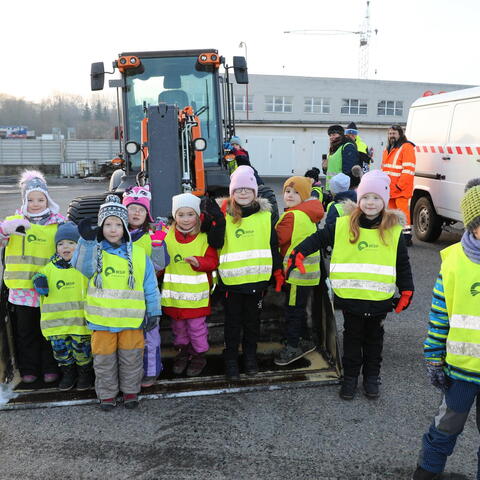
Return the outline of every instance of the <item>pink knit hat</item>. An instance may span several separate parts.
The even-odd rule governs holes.
[[[390,194],[390,179],[387,174],[379,170],[371,170],[363,175],[357,190],[357,203],[359,203],[362,197],[369,193],[374,193],[381,197],[386,209],[388,205]]]
[[[242,188],[248,188],[254,190],[256,197],[258,193],[258,187],[257,182],[255,178],[254,171],[250,166],[245,165],[241,165],[233,172],[230,178],[230,184],[229,191],[230,195],[233,195],[234,190]]]
[[[124,192],[122,204],[127,207],[131,204],[136,204],[144,207],[147,211],[149,221],[153,222],[154,221],[151,214],[150,207],[151,199],[151,195],[149,185],[143,186],[136,186],[130,187]]]

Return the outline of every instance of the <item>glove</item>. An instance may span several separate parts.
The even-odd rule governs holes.
[[[14,219],[10,220],[6,220],[1,223],[1,229],[5,235],[10,235],[18,233],[24,234],[26,229],[30,228],[30,222],[25,219]]]
[[[439,362],[426,362],[427,373],[429,377],[431,383],[434,387],[439,389],[444,392],[448,391],[449,385],[449,378],[445,374],[443,370],[444,364]]]
[[[147,315],[144,321],[144,331],[149,332],[159,326],[160,316],[153,316],[151,317]]]
[[[92,226],[91,218],[85,218],[79,222],[78,227],[79,232],[81,237],[87,241],[96,240],[100,227],[96,226]]]
[[[208,197],[202,199],[201,206],[202,213],[201,216],[201,232],[204,233],[209,232],[212,226],[220,221],[224,219],[223,213],[215,200]]]
[[[395,310],[396,313],[400,313],[402,311],[407,309],[410,304],[412,300],[413,295],[413,291],[404,291],[400,292],[401,296],[399,298],[395,298],[392,300],[393,306]]]
[[[168,232],[167,226],[163,225],[163,226],[156,230],[154,233],[150,234],[152,245],[153,248],[157,248],[162,246],[164,242],[164,240]]]
[[[46,276],[42,274],[36,273],[33,278],[33,283],[35,291],[40,295],[42,295],[46,297],[48,297],[49,291],[48,281]]]
[[[292,270],[297,267],[301,273],[303,274],[307,273],[303,264],[303,261],[305,257],[302,253],[295,251],[297,250],[292,250],[292,251],[287,262],[287,268],[285,278],[288,279]]]
[[[282,288],[282,287],[285,283],[285,278],[284,273],[282,269],[277,269],[273,272],[273,276],[275,280],[275,290],[276,292],[280,292]]]

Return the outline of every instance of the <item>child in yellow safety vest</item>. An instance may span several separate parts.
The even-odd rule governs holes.
[[[477,403],[477,423],[480,397],[480,339],[479,334],[480,326],[480,178],[474,178],[467,183],[461,207],[465,230],[460,242],[450,246],[441,251],[442,264],[434,287],[430,312],[428,333],[424,345],[424,358],[431,384],[441,390],[443,394],[439,410],[429,429],[423,436],[422,447],[417,468],[412,477],[415,480],[424,480],[439,478],[445,467],[448,457],[452,454],[458,438],[465,426],[472,406]],[[475,478],[480,478],[480,464]]]
[[[153,225],[154,220],[151,214],[151,196],[149,185],[135,186],[129,188],[124,192],[122,203],[127,207],[128,215],[128,226],[132,242],[136,245],[144,248],[146,253],[151,257],[157,272],[165,269],[167,254],[164,239],[167,233],[167,230],[164,224]],[[161,358],[161,340],[159,328],[154,328],[149,331],[144,331],[145,348],[144,349],[144,377],[142,381],[141,386],[146,388],[152,386],[163,369]]]
[[[32,278],[50,259],[55,253],[55,236],[58,225],[65,222],[65,218],[59,214],[59,207],[50,197],[46,181],[42,173],[34,170],[26,170],[21,174],[19,182],[22,198],[22,205],[20,209],[0,223],[0,248],[5,247],[5,269],[3,275],[4,282],[9,289],[8,301],[13,312],[13,328],[17,363],[23,383],[30,384],[36,382],[41,374],[45,383],[52,383],[58,380],[58,366],[53,356],[50,343],[43,337],[40,327],[40,297],[33,287]]]
[[[402,235],[401,212],[387,210],[390,179],[382,171],[374,170],[363,175],[357,191],[358,204],[346,203],[347,215],[338,218],[335,224],[326,226],[306,239],[293,250],[288,261],[287,279],[297,267],[304,274],[304,260],[315,251],[328,246],[333,247],[330,268],[330,278],[337,305],[343,312],[344,319],[343,356],[344,378],[339,396],[347,401],[354,398],[360,372],[362,370],[364,392],[368,398],[376,398],[379,394],[379,378],[382,356],[384,330],[383,325],[386,316],[394,307],[397,314],[408,307],[412,298],[414,288],[407,249]],[[397,287],[401,298],[393,298]]]
[[[315,349],[315,345],[309,338],[307,326],[307,303],[315,285],[319,285],[320,275],[320,254],[317,250],[306,261],[308,273],[302,276],[298,271],[292,273],[286,283],[286,303],[285,312],[287,345],[275,355],[274,364],[281,366],[285,366],[301,358]],[[284,197],[286,208],[275,227],[278,237],[280,253],[284,260],[284,267],[286,267],[290,253],[298,244],[317,230],[316,224],[321,221],[324,214],[323,206],[317,199],[311,197],[312,184],[308,178],[295,176],[286,180],[283,187]]]
[[[356,204],[357,198],[356,191],[350,189],[351,180],[349,176],[342,173],[333,176],[330,182],[330,190],[333,196],[333,200],[326,206],[326,218],[325,222],[330,225],[335,223],[337,218],[344,215],[344,201],[350,200]]]
[[[273,273],[279,291],[283,282],[282,261],[278,248],[278,240],[272,220],[270,203],[265,199],[258,197],[258,188],[253,169],[248,166],[239,166],[231,176],[229,191],[231,197],[223,200],[222,209],[226,215],[226,224],[223,245],[220,245],[219,286],[225,293],[225,321],[224,325],[225,343],[225,367],[227,380],[239,380],[238,352],[240,343],[242,343],[244,370],[247,375],[255,375],[258,371],[256,353],[260,327],[260,317],[263,295]]]
[[[79,224],[80,239],[71,263],[89,279],[85,305],[85,314],[88,328],[92,330],[92,349],[96,379],[95,388],[102,410],[112,410],[116,405],[116,395],[122,390],[124,406],[129,409],[138,407],[138,396],[143,376],[143,360],[144,336],[142,327],[148,331],[157,327],[161,313],[159,288],[152,261],[143,248],[132,244],[128,228],[128,211],[116,195],[108,195],[99,210],[97,227],[92,228],[90,219],[84,219]]]
[[[203,371],[207,363],[205,353],[209,350],[206,317],[211,314],[210,299],[210,289],[212,282],[211,274],[218,266],[218,252],[208,244],[207,234],[200,232],[200,199],[189,192],[172,197],[172,214],[174,222],[165,239],[170,257],[170,261],[165,270],[162,287],[162,306],[164,314],[170,317],[174,340],[172,341],[178,352],[174,360],[173,373],[179,375],[185,372],[188,377],[198,376]]]
[[[93,386],[93,373],[91,349],[91,331],[87,328],[84,312],[84,306],[87,288],[87,279],[78,270],[74,269],[70,263],[79,238],[78,227],[72,222],[68,222],[59,226],[55,236],[56,252],[47,265],[34,275],[33,280],[34,288],[41,297],[41,319],[40,324],[43,335],[51,343],[54,356],[62,372],[62,378],[58,387],[62,391],[70,390],[76,385],[78,391],[87,390]]]

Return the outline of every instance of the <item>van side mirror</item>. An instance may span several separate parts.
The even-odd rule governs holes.
[[[245,57],[241,56],[233,56],[233,64],[235,77],[237,84],[249,84],[248,76],[248,72],[247,65]]]
[[[104,80],[105,76],[104,63],[102,62],[91,63],[91,90],[94,91],[103,90],[104,86]]]

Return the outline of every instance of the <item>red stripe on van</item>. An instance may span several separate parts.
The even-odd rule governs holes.
[[[418,146],[416,146],[416,151],[419,152],[420,152],[420,147]]]
[[[465,147],[466,149],[467,154],[472,155],[473,153],[472,149],[470,148],[472,147],[467,147],[469,146]]]
[[[442,146],[440,146],[438,147],[439,153],[442,153],[443,155],[444,151],[444,150]]]
[[[480,147],[476,147],[477,153],[480,154]]]
[[[435,153],[435,147],[434,146],[430,146],[430,149],[432,153]]]
[[[447,146],[449,147],[447,147],[447,152],[450,154],[454,153],[453,152],[452,147]]]
[[[427,146],[423,146],[423,152],[427,152],[426,153],[428,152],[428,147]]]
[[[456,147],[455,147],[458,154],[462,154],[462,148],[458,146]]]

